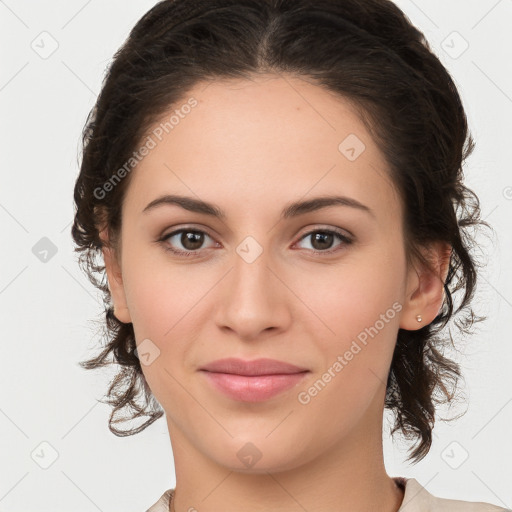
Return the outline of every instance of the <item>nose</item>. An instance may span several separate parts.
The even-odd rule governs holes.
[[[253,262],[236,252],[233,257],[233,266],[220,284],[220,290],[218,296],[218,304],[215,309],[215,320],[219,329],[233,332],[238,338],[248,341],[260,338],[267,333],[275,334],[287,329],[291,321],[290,301],[294,294],[286,287],[286,277],[264,250]]]

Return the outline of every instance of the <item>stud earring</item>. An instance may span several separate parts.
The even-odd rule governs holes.
[[[421,315],[417,315],[416,317],[417,321],[421,323],[422,321],[422,317]]]

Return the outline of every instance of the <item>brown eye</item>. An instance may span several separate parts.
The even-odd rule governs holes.
[[[208,234],[202,231],[184,228],[173,232],[162,237],[160,240],[164,245],[164,249],[165,249],[179,255],[188,256],[193,256],[201,249],[205,241],[205,237],[210,238]]]
[[[179,240],[185,249],[190,250],[196,250],[200,248],[204,241],[204,235],[203,233],[187,231],[182,231]]]
[[[333,245],[336,240],[340,241],[337,247],[350,245],[353,242],[350,238],[339,232],[331,230],[314,230],[316,231],[311,231],[302,237],[300,242],[309,238],[311,241],[311,251],[322,253],[331,253],[336,251],[339,249],[332,249]]]

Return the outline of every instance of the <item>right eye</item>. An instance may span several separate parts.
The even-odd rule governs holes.
[[[203,231],[190,228],[183,228],[165,235],[159,240],[163,245],[164,249],[180,256],[188,257],[197,255],[199,249],[200,249],[204,242],[205,237],[211,238],[208,234]],[[183,249],[172,248],[174,244],[181,244]]]

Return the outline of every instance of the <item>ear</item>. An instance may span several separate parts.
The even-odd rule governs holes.
[[[107,230],[105,229],[99,234],[104,244],[102,250],[108,282],[108,287],[110,291],[114,307],[114,315],[121,323],[131,323],[131,317],[127,305],[126,297],[122,277],[121,268],[114,250],[108,242],[108,237]]]
[[[432,270],[418,261],[408,269],[407,277],[405,303],[402,312],[400,328],[407,330],[417,330],[432,322],[438,314],[444,300],[444,285],[448,272],[452,249],[450,245],[444,242],[433,242],[422,251],[427,260],[431,263]],[[417,318],[418,314],[422,319],[421,323]]]

